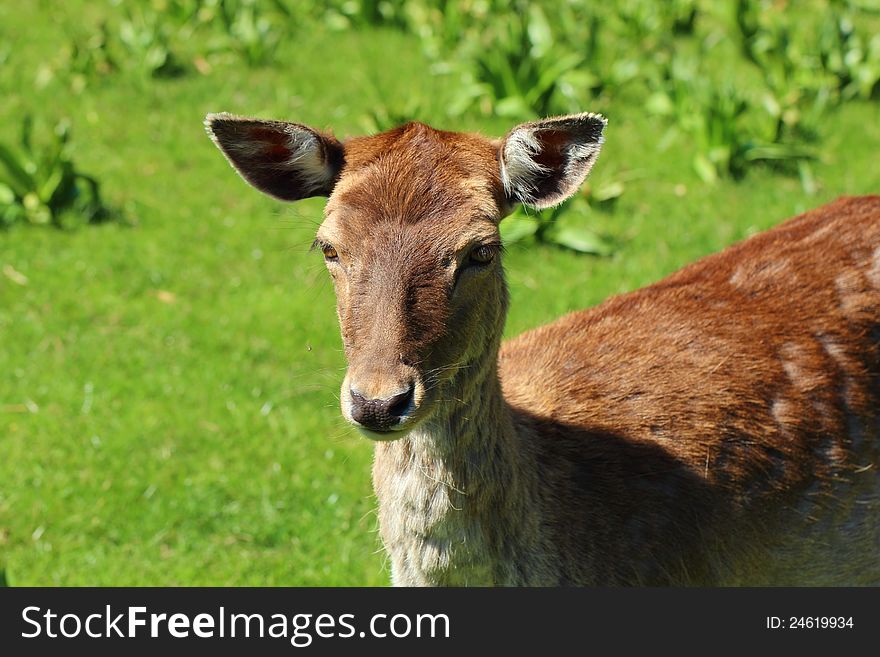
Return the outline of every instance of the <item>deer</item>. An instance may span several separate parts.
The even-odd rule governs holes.
[[[341,412],[374,446],[373,485],[378,503],[379,533],[390,560],[392,584],[400,586],[598,586],[877,585],[880,576],[880,196],[844,197],[704,258],[651,285],[607,300],[501,343],[508,305],[499,222],[520,204],[539,210],[560,203],[577,192],[593,166],[604,142],[606,118],[590,112],[518,124],[502,138],[439,130],[415,121],[381,133],[339,140],[330,133],[300,123],[208,114],[205,129],[233,167],[252,187],[282,201],[328,197],[314,243],[332,278],[347,370],[341,386]]]

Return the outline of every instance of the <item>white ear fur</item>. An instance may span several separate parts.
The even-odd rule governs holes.
[[[546,175],[548,168],[538,163],[534,158],[541,150],[541,146],[535,135],[534,130],[519,128],[511,132],[505,142],[501,161],[502,179],[506,194],[511,197],[519,193],[530,197],[536,190],[534,182],[540,175]]]
[[[576,192],[591,169],[604,141],[603,131],[607,121],[599,114],[584,113],[546,119],[520,125],[513,129],[502,142],[500,157],[501,175],[506,195],[511,202],[521,202],[539,209],[558,204]]]

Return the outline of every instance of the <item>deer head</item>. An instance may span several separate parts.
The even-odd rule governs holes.
[[[341,390],[342,414],[372,440],[395,440],[439,411],[457,371],[494,366],[505,317],[507,298],[500,255],[499,221],[519,202],[539,209],[560,203],[575,192],[589,172],[601,148],[605,118],[586,113],[521,124],[499,141],[477,135],[440,131],[416,122],[383,133],[340,142],[329,134],[295,123],[241,118],[226,114],[210,114],[205,121],[209,134],[241,176],[260,191],[287,202],[318,195],[330,197],[314,244],[322,253],[335,286],[338,315],[348,368]]]

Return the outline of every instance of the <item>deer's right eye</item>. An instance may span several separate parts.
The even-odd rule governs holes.
[[[501,249],[501,245],[494,243],[488,243],[475,246],[468,255],[464,265],[471,267],[483,267],[491,263],[495,258]]]
[[[479,265],[485,265],[490,263],[494,259],[497,249],[492,245],[480,245],[473,249],[469,255],[469,260],[470,264]]]

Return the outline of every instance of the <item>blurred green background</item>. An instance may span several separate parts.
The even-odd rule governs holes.
[[[319,255],[307,252],[323,208],[319,198],[285,207],[251,190],[235,175],[202,131],[202,118],[211,111],[290,119],[351,136],[417,118],[437,127],[501,135],[521,120],[574,111],[601,111],[610,119],[605,149],[584,191],[560,209],[540,214],[520,212],[503,223],[512,300],[508,336],[658,279],[686,263],[842,194],[878,192],[880,2],[866,1],[648,1],[383,0],[158,0],[138,2],[32,1],[0,4],[0,581],[17,585],[385,585],[389,578],[378,539],[369,471],[373,448],[343,424],[336,403],[344,367],[330,286]]]

